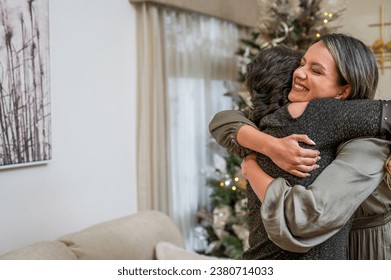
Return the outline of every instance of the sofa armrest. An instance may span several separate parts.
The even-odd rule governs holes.
[[[63,243],[56,241],[42,241],[22,248],[11,251],[1,256],[0,255],[0,260],[74,260],[77,258],[70,249]]]
[[[77,257],[79,259],[107,259],[105,260],[114,259],[120,260],[131,259],[136,259],[143,260],[156,259],[155,252],[155,245],[162,241],[166,241],[184,248],[183,238],[178,228],[170,218],[161,212],[155,211],[140,211],[140,212],[124,217],[94,225],[81,231],[63,236],[59,240],[67,245]]]

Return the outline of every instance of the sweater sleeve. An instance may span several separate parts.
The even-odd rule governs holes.
[[[251,117],[252,111],[250,108],[246,108],[244,111],[234,110],[228,110],[219,112],[214,116],[209,124],[209,131],[212,136],[218,144],[227,149],[228,153],[235,156],[244,157],[253,151],[249,149],[243,147],[238,144],[237,140],[237,135],[239,128],[245,125],[249,125],[253,127],[258,129],[256,125],[249,119]]]
[[[390,139],[391,133],[391,102],[390,100],[384,101],[386,100],[382,101],[382,108],[381,127],[381,134],[382,134],[386,135],[387,139]]]
[[[318,177],[310,186],[306,187],[299,185],[291,186],[282,178],[275,179],[269,186],[263,203],[261,207],[262,218],[270,239],[282,249],[295,252],[305,252],[326,240],[342,228],[358,207],[380,183],[384,175],[383,165],[389,153],[389,141],[375,138],[362,138],[353,140],[341,145],[337,157]]]
[[[310,101],[300,120],[298,121],[305,122],[310,128],[309,137],[316,142],[321,142],[327,139],[327,143],[341,143],[348,140],[359,137],[372,137],[385,136],[389,137],[390,131],[389,127],[390,119],[383,115],[387,112],[386,105],[389,101],[361,99],[341,101],[333,98],[324,98]]]

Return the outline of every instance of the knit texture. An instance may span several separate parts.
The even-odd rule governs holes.
[[[279,168],[267,157],[261,154],[257,154],[257,161],[264,171],[274,178],[283,177],[292,185],[298,184],[306,186],[310,185],[331,161],[335,159],[337,147],[341,142],[351,139],[364,136],[381,136],[381,123],[382,101],[376,100],[356,100],[342,101],[331,98],[327,99],[320,99],[311,101],[302,115],[296,119],[291,116],[286,106],[263,118],[260,123],[260,129],[264,132],[279,138],[285,137],[294,134],[305,134],[317,144],[310,147],[321,151],[321,158],[318,162],[320,167],[311,173],[311,177],[299,178],[292,175]],[[300,260],[313,259],[335,260],[346,259],[348,244],[348,237],[352,219],[336,234],[321,244],[313,248],[306,253],[295,253],[283,250],[276,245],[269,239],[261,218],[261,203],[249,185],[247,189],[250,233],[249,241],[250,247],[243,255],[243,259],[296,259]],[[301,147],[310,148],[306,144],[300,143]]]

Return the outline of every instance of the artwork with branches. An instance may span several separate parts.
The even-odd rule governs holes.
[[[49,64],[49,41],[48,18],[48,0],[0,0],[0,122],[0,167],[5,168],[37,163],[51,159],[52,150],[51,145],[51,122]]]

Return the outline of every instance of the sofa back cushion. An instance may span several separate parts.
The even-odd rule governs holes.
[[[184,248],[183,238],[178,228],[168,216],[158,211],[139,211],[141,212],[124,217],[94,225],[81,231],[63,236],[59,240],[67,245],[79,259],[86,259],[90,260],[97,259],[115,259],[119,260],[132,259],[147,260],[156,258],[154,249],[157,243],[164,241],[170,242]]]

